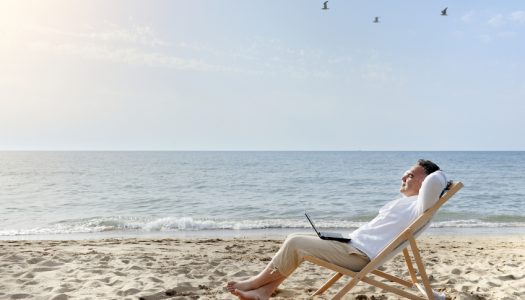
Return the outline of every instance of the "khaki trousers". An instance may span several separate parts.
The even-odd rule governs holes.
[[[368,257],[350,244],[336,241],[319,239],[318,235],[295,233],[288,236],[283,244],[272,260],[271,263],[276,270],[283,276],[288,277],[302,262],[305,256],[313,256],[343,267],[347,268],[353,271],[360,271],[364,266],[370,262]]]

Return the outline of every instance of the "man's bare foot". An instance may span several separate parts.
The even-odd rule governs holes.
[[[265,298],[261,298],[257,293],[256,290],[245,291],[241,291],[236,289],[231,293],[239,298],[241,300],[262,300]]]
[[[250,279],[242,281],[239,282],[233,281],[228,282],[226,287],[229,292],[233,294],[234,290],[245,291],[253,290],[254,288]]]
[[[238,297],[242,300],[267,300],[271,296],[273,292],[273,288],[269,284],[264,286],[257,289],[253,290],[244,291],[236,289],[232,292],[232,294]]]
[[[279,273],[270,263],[264,270],[256,276],[250,278],[239,282],[231,281],[227,283],[226,287],[229,292],[241,299],[268,299],[272,293],[286,278]]]

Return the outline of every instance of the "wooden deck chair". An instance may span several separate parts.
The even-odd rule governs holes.
[[[335,275],[313,294],[313,296],[322,294],[344,275],[353,277],[332,299],[340,299],[346,294],[360,281],[376,286],[386,291],[395,293],[409,299],[424,299],[435,300],[434,293],[432,289],[420,254],[416,242],[416,237],[424,231],[430,224],[430,220],[438,209],[450,198],[464,186],[461,182],[449,182],[436,204],[426,211],[412,223],[401,233],[358,273],[350,270],[333,264],[312,256],[306,256],[305,260],[337,272]],[[403,253],[411,279],[410,281],[391,275],[377,269],[382,264],[402,251]],[[424,296],[422,297],[404,290],[392,285],[382,282],[370,277],[371,274],[384,278],[391,282],[399,284],[409,288],[416,286]],[[410,248],[417,266],[418,272],[414,269],[408,248]],[[417,273],[419,273],[423,285],[418,283]]]

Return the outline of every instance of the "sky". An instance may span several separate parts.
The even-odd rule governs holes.
[[[169,1],[63,0],[51,1],[0,0],[0,150],[195,150],[404,151],[525,150],[525,3],[521,0],[498,1],[480,0],[451,1],[389,0],[365,1],[330,0],[327,10],[321,10],[323,1],[303,0],[203,0]],[[439,15],[447,6],[448,16]],[[377,15],[380,23],[372,22]]]

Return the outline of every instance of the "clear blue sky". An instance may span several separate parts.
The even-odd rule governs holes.
[[[0,4],[0,150],[525,150],[525,1],[386,1],[329,1],[329,10],[321,10],[323,1],[302,0],[117,1],[18,1],[2,0]],[[448,6],[448,16],[440,16],[440,11]],[[380,16],[380,24],[371,22],[375,16]]]

